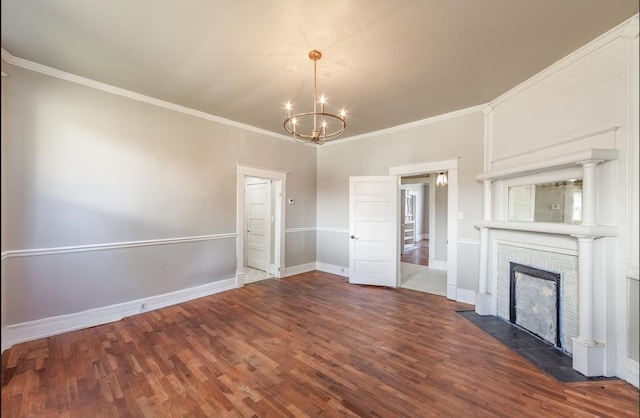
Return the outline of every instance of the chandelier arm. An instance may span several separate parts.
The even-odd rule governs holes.
[[[304,119],[312,116],[314,117],[321,116],[337,122],[338,126],[334,131],[327,133],[326,126],[322,136],[328,140],[336,138],[342,134],[346,127],[346,122],[344,118],[330,113],[322,112],[307,112],[293,115],[285,120],[283,124],[284,127],[287,132],[293,135],[294,139],[302,139],[308,142],[316,142],[317,144],[320,136],[318,131],[309,134],[305,134],[296,129],[297,124],[300,123]],[[296,123],[293,122],[295,118]]]

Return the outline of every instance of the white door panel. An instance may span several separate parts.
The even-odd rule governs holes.
[[[398,283],[398,244],[397,233],[398,229],[399,197],[398,176],[363,176],[361,177],[350,177],[350,248],[349,283],[396,287]]]
[[[270,185],[269,181],[264,183],[248,184],[245,189],[246,193],[247,221],[246,219],[247,231],[247,235],[246,239],[247,247],[247,266],[261,270],[266,271],[268,270],[270,251],[269,247],[270,241]]]

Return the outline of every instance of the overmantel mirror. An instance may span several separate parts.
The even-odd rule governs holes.
[[[571,179],[569,180],[514,186],[508,188],[508,198],[509,202],[508,219],[514,222],[535,222],[577,224],[582,222],[582,179]]]

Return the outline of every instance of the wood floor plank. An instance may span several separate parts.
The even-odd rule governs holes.
[[[561,383],[540,370],[457,313],[472,307],[413,290],[351,285],[342,277],[316,271],[279,280],[271,279],[253,283],[241,288],[129,317],[117,322],[16,345],[2,354],[2,417],[183,417],[302,417],[306,416],[387,417],[471,416],[478,417],[639,417],[638,390],[622,380]]]

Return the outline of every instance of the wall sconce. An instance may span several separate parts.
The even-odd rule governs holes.
[[[437,177],[436,182],[436,186],[444,186],[448,184],[448,180],[446,175],[444,172],[440,172]]]

